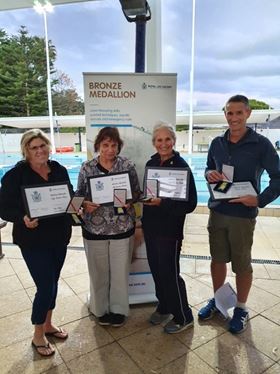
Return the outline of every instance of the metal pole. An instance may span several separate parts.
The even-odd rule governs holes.
[[[146,27],[146,19],[141,17],[137,17],[136,24],[136,35],[135,56],[135,72],[137,72],[141,73],[145,72],[145,47]]]
[[[82,151],[82,147],[81,134],[81,129],[82,128],[78,127],[78,131],[79,143],[79,151],[81,152]]]
[[[193,143],[192,139],[193,127],[193,98],[194,78],[194,58],[195,38],[195,1],[197,0],[193,0],[192,21],[192,32],[191,53],[191,59],[190,80],[190,95],[189,116],[189,130],[188,153],[190,154],[192,153]]]
[[[48,33],[47,24],[47,20],[46,11],[44,8],[43,10],[44,25],[45,37],[45,43],[46,55],[47,75],[47,88],[48,102],[49,120],[50,130],[50,134],[52,149],[52,154],[56,153],[55,146],[54,134],[53,113],[52,99],[51,88],[50,68],[49,55]]]
[[[0,221],[0,259],[1,259],[6,255],[2,252],[2,248],[1,233],[1,229],[5,227],[7,224],[7,222],[2,220],[1,218]]]

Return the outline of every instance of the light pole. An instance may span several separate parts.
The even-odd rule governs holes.
[[[136,32],[135,55],[135,72],[145,73],[145,51],[146,29],[146,22],[151,19],[151,11],[148,2],[145,0],[120,0],[123,12],[128,22],[136,22]]]
[[[48,32],[47,23],[47,16],[46,14],[53,11],[53,7],[51,3],[49,1],[45,1],[44,4],[43,4],[38,1],[37,0],[34,4],[34,8],[37,13],[42,14],[43,14],[44,23],[45,41],[46,58],[47,76],[47,89],[48,105],[49,119],[50,129],[50,133],[52,149],[52,154],[56,153],[55,146],[54,135],[53,112],[52,100],[51,87],[50,68],[49,53]]]
[[[193,96],[194,76],[194,59],[195,39],[195,15],[196,7],[195,0],[193,0],[192,4],[192,31],[191,52],[191,59],[190,80],[190,95],[189,116],[189,130],[188,153],[190,154],[192,153],[193,143],[192,139],[193,127]]]

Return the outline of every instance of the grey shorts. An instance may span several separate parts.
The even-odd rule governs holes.
[[[243,218],[224,215],[211,210],[210,211],[208,225],[210,252],[213,260],[217,262],[227,263],[232,262],[232,271],[235,273],[252,272],[251,259],[251,250],[253,242],[253,237],[256,220],[255,218]]]

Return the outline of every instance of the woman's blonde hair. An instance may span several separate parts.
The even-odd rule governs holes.
[[[22,136],[20,144],[21,150],[21,152],[24,158],[26,159],[28,154],[28,147],[32,140],[38,138],[42,139],[47,145],[49,149],[51,145],[51,143],[50,141],[44,132],[39,129],[32,129],[27,131],[22,135]]]
[[[156,123],[153,129],[152,139],[153,145],[155,140],[157,132],[162,129],[166,129],[170,134],[171,137],[174,141],[174,145],[176,142],[176,133],[174,128],[173,125],[162,121],[160,121]]]

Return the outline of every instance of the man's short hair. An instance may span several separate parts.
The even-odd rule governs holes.
[[[234,102],[240,103],[240,102],[244,104],[247,108],[251,108],[250,107],[249,99],[246,96],[237,94],[233,96],[228,99],[223,109],[225,111],[228,104]]]

